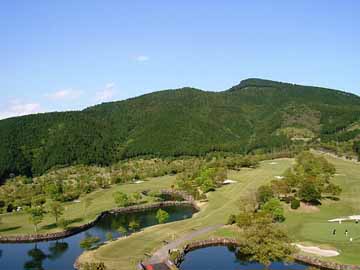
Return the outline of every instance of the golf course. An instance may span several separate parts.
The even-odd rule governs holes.
[[[277,159],[270,161],[263,161],[257,169],[243,169],[239,171],[232,171],[228,172],[228,178],[236,181],[236,183],[228,185],[208,194],[208,203],[201,203],[201,211],[190,219],[167,224],[153,226],[126,238],[122,238],[83,254],[80,258],[80,262],[89,261],[103,261],[109,269],[133,269],[139,261],[147,260],[149,256],[167,242],[174,240],[202,228],[225,223],[229,215],[237,212],[239,208],[239,198],[255,192],[259,186],[268,182],[275,177],[281,175],[294,161],[290,159]],[[341,186],[343,191],[338,200],[323,200],[321,205],[311,208],[301,207],[295,211],[285,206],[286,212],[286,219],[283,225],[294,242],[306,245],[338,250],[340,255],[335,257],[323,259],[349,264],[359,264],[360,242],[360,225],[348,222],[340,224],[335,224],[328,222],[329,219],[356,214],[360,212],[359,198],[360,186],[360,176],[357,172],[360,165],[356,163],[328,156],[328,160],[335,165],[337,172],[333,181]],[[232,227],[228,226],[196,236],[193,240],[207,238],[214,236],[231,237],[236,233]],[[332,232],[335,227],[338,233],[333,236]],[[349,237],[344,234],[346,228],[349,232]],[[348,241],[350,237],[354,238],[352,242]],[[169,181],[165,177],[162,181]]]

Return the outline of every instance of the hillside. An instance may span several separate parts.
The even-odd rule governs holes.
[[[142,155],[170,156],[189,155],[200,155],[214,150],[241,153],[264,152],[287,148],[300,141],[316,142],[317,137],[326,142],[343,140],[356,145],[360,129],[358,122],[360,115],[360,97],[342,91],[256,79],[248,79],[224,92],[208,92],[191,88],[161,91],[122,101],[101,104],[81,111],[32,115],[7,119],[0,121],[0,178],[5,178],[11,174],[38,175],[53,167],[80,163],[87,164],[108,164],[121,159]]]

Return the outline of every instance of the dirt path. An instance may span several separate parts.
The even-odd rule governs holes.
[[[295,244],[295,246],[299,248],[300,250],[304,252],[313,254],[324,257],[332,257],[340,255],[338,254],[340,253],[335,250],[330,250],[322,249],[318,247],[314,246],[304,246],[299,244]]]
[[[154,264],[164,262],[168,257],[168,251],[176,248],[188,241],[201,235],[215,230],[223,226],[224,225],[214,225],[197,230],[183,236],[169,243],[156,251],[153,255],[147,262],[147,264]]]

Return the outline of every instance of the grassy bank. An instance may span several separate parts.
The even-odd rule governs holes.
[[[139,192],[145,190],[152,190],[157,191],[163,189],[170,188],[174,182],[176,177],[174,176],[165,176],[163,177],[151,178],[146,181],[139,184],[126,184],[114,186],[108,189],[99,190],[80,198],[79,202],[64,203],[65,209],[64,214],[62,217],[71,222],[69,226],[77,226],[88,222],[96,217],[100,213],[105,210],[108,210],[116,207],[112,194],[116,191],[121,191],[129,194],[135,192]],[[0,232],[1,235],[30,234],[34,233],[34,226],[28,221],[29,215],[24,212],[20,212],[1,215]],[[61,229],[56,226],[54,218],[48,214],[46,214],[44,219],[39,226],[39,233],[44,233],[60,231]],[[85,209],[85,198],[91,199],[90,205]],[[149,197],[144,198],[148,203],[154,198]]]

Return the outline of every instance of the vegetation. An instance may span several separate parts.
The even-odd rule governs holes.
[[[104,263],[102,262],[98,262],[100,263],[85,263],[80,266],[80,270],[105,270],[107,269]]]
[[[163,177],[149,178],[144,182],[137,184],[130,184],[132,183],[111,186],[110,188],[102,189],[82,195],[78,200],[71,202],[67,202],[61,203],[64,208],[63,214],[58,220],[58,226],[54,226],[54,216],[49,213],[49,205],[51,200],[40,206],[48,211],[43,213],[43,220],[37,225],[38,233],[43,233],[56,232],[86,223],[95,219],[97,215],[106,210],[112,209],[117,207],[112,196],[116,191],[120,191],[130,196],[135,193],[140,193],[147,190],[147,195],[143,195],[140,203],[144,204],[162,200],[162,198],[151,196],[154,194],[159,194],[159,191],[163,189],[170,189],[175,182],[176,178],[175,176],[161,176]],[[2,219],[2,223],[0,225],[0,231],[2,235],[32,234],[34,231],[34,224],[29,222],[29,215],[26,209],[35,207],[35,205],[31,207],[25,207],[19,211],[14,211],[10,213],[5,213],[1,215]],[[84,214],[85,204],[88,199],[92,202],[87,208],[85,216]]]
[[[205,165],[200,162],[198,164],[194,164],[193,166],[186,169],[184,173],[178,175],[177,180],[177,184],[178,188],[185,191],[193,196],[197,199],[206,198],[205,193],[212,191],[221,186],[226,178],[226,168],[220,167],[213,167],[217,165],[212,163]]]
[[[326,143],[351,139],[355,144],[359,132],[356,125],[360,115],[360,98],[355,95],[339,91],[256,79],[248,79],[226,91],[213,93],[191,88],[162,91],[123,101],[102,104],[80,111],[57,113],[48,113],[11,118],[0,121],[0,180],[16,175],[24,175],[30,177],[38,176],[54,167],[84,164],[110,165],[127,158],[143,156],[176,157],[185,155],[202,156],[210,152],[218,151],[244,154],[255,153],[265,153],[296,148],[305,142],[293,139],[304,135],[314,143],[320,138],[322,142]],[[100,183],[101,187],[106,187],[107,183]]]
[[[156,214],[156,219],[157,219],[159,224],[166,223],[164,222],[168,221],[169,217],[169,215],[165,210],[159,209]]]
[[[55,218],[55,223],[58,224],[58,219],[63,215],[64,211],[64,206],[59,202],[54,201],[56,202],[51,202],[50,205],[49,213]]]
[[[102,261],[110,270],[129,269],[133,269],[138,262],[147,258],[144,254],[151,253],[155,250],[163,246],[164,241],[171,241],[206,226],[210,226],[226,222],[230,214],[239,212],[239,197],[249,193],[253,194],[259,186],[269,182],[277,175],[281,175],[291,164],[291,159],[276,159],[276,165],[270,164],[274,161],[264,161],[259,163],[257,169],[245,168],[238,170],[227,170],[228,178],[236,181],[236,183],[218,188],[213,192],[207,193],[208,201],[206,206],[202,207],[202,210],[190,219],[186,219],[178,222],[161,224],[161,225],[147,228],[139,234],[133,234],[128,237],[113,241],[93,251],[84,253],[80,258],[80,262],[93,262]],[[131,250],[131,254],[122,252],[124,250]],[[212,236],[207,235],[203,235],[205,240]],[[230,237],[235,236],[232,233]]]
[[[297,156],[295,165],[287,170],[281,180],[273,180],[270,184],[259,187],[257,194],[257,200],[262,207],[270,201],[273,206],[275,203],[274,197],[291,203],[291,207],[294,209],[298,208],[300,205],[299,199],[307,203],[318,203],[326,196],[330,198],[336,198],[333,196],[339,196],[342,190],[339,186],[331,182],[331,179],[334,175],[336,171],[334,165],[330,163],[323,157],[319,157],[309,152],[302,152]]]
[[[294,250],[290,239],[283,230],[280,229],[277,225],[273,224],[273,218],[268,214],[264,212],[241,212],[236,222],[242,231],[239,235],[239,251],[251,260],[257,261],[267,266],[272,262],[277,261],[290,261]]]
[[[6,183],[0,186],[0,212],[8,212],[19,211],[25,208],[40,204],[44,206],[50,202],[58,202],[65,203],[77,200],[84,200],[83,209],[81,210],[83,217],[87,216],[87,211],[93,202],[85,195],[101,190],[106,190],[117,184],[133,183],[141,179],[143,182],[147,178],[174,174],[183,171],[194,163],[195,158],[165,160],[159,159],[141,159],[122,161],[113,165],[108,167],[86,166],[79,165],[67,168],[54,169],[43,175],[35,178],[20,176],[9,179]],[[139,192],[130,195],[129,199],[133,203],[142,203],[142,196]],[[198,160],[207,161],[204,159],[196,158]]]
[[[45,212],[42,206],[36,206],[31,208],[30,207],[27,211],[29,214],[29,222],[34,225],[34,228],[36,234],[38,231],[38,226],[42,221],[44,217]]]
[[[82,249],[87,250],[91,249],[94,245],[100,242],[100,238],[93,236],[87,235],[89,236],[87,236],[83,239],[81,240],[79,244]]]

